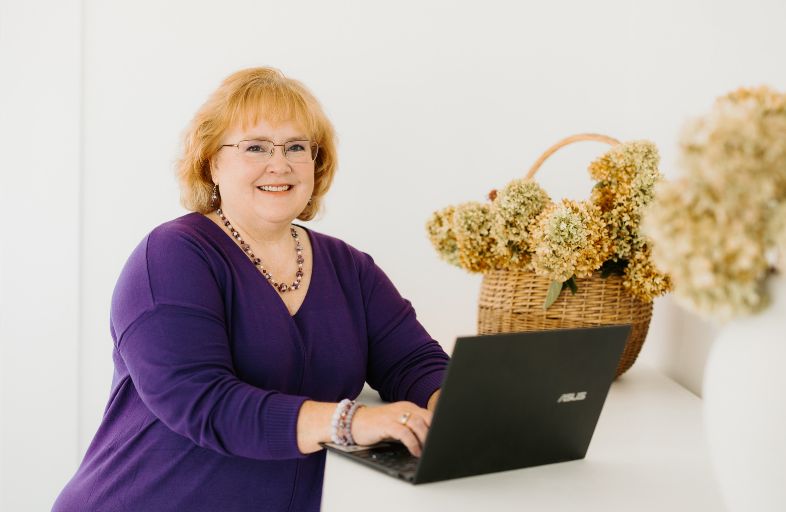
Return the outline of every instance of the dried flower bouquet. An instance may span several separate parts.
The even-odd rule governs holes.
[[[589,165],[589,173],[596,183],[588,201],[563,200],[555,203],[535,180],[529,179],[512,180],[503,189],[490,193],[490,202],[468,202],[434,212],[425,225],[429,238],[439,255],[447,262],[473,272],[486,272],[496,269],[519,269],[533,272],[552,281],[544,306],[548,308],[566,287],[576,292],[576,278],[589,277],[598,270],[605,276],[615,274],[622,275],[624,287],[635,296],[646,302],[668,291],[670,284],[668,278],[656,269],[652,262],[650,245],[641,233],[639,227],[643,209],[652,201],[654,185],[660,180],[658,149],[649,141],[634,141],[616,145]]]

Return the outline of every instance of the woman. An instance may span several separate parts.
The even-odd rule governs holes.
[[[337,169],[334,131],[315,98],[299,83],[270,68],[254,68],[231,74],[201,108],[186,133],[184,154],[178,168],[184,206],[193,212],[155,228],[132,253],[116,285],[110,310],[115,370],[110,398],[101,424],[77,472],[55,502],[53,511],[302,511],[319,509],[325,458],[320,442],[370,444],[387,439],[398,439],[419,456],[430,422],[448,357],[418,322],[414,311],[370,257],[342,241],[292,223],[314,217]],[[367,380],[390,405],[363,407],[347,399],[358,395]]]

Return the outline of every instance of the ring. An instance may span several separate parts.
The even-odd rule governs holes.
[[[406,412],[400,417],[399,421],[402,425],[406,425],[411,415],[411,413],[410,412]]]

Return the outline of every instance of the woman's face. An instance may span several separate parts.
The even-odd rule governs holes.
[[[307,134],[298,126],[289,121],[282,122],[274,126],[262,119],[254,126],[249,127],[245,130],[238,126],[228,131],[222,139],[222,144],[237,144],[245,140],[272,141],[275,145],[272,157],[267,157],[259,144],[241,144],[240,148],[231,146],[221,148],[213,160],[212,169],[213,181],[219,185],[221,206],[228,215],[242,218],[241,222],[252,222],[272,227],[291,223],[306,207],[314,189],[314,161],[309,158],[295,162],[297,154],[304,155],[301,151],[310,152],[308,145],[291,145],[289,159],[285,157],[283,144],[292,141],[309,140]],[[285,190],[263,190],[270,186]]]

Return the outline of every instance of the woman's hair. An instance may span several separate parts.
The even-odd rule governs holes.
[[[280,122],[292,121],[305,131],[308,137],[319,145],[315,166],[314,188],[311,201],[297,218],[304,221],[313,219],[320,208],[321,201],[332,183],[337,165],[336,138],[334,128],[324,113],[318,101],[302,83],[287,77],[277,69],[269,67],[258,67],[241,70],[228,76],[197,112],[185,132],[183,152],[177,164],[177,175],[181,190],[181,202],[186,209],[202,213],[209,213],[215,209],[211,204],[211,197],[214,184],[210,172],[211,160],[221,147],[223,134],[240,122],[243,129],[255,125],[262,119],[274,125]]]

